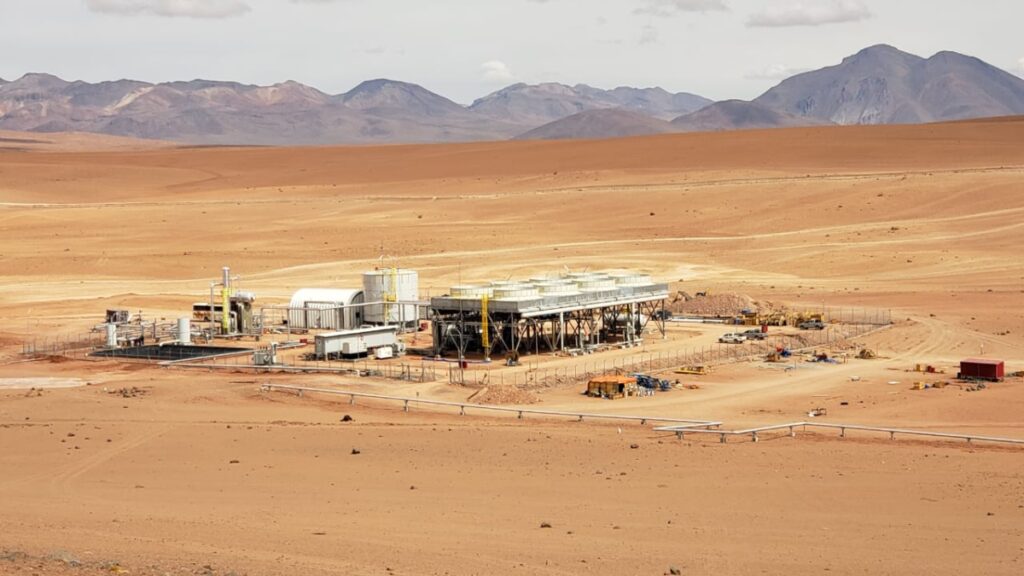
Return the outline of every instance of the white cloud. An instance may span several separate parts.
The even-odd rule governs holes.
[[[506,63],[498,60],[490,60],[480,65],[483,72],[482,76],[485,81],[492,82],[510,82],[516,78]]]
[[[85,4],[88,9],[95,12],[113,14],[132,15],[145,14],[170,17],[212,18],[224,18],[242,15],[250,10],[249,4],[241,0],[85,0]]]
[[[651,25],[645,25],[641,30],[639,41],[641,45],[656,43],[658,41],[659,33],[658,29]]]
[[[744,78],[755,80],[782,80],[807,71],[807,69],[801,68],[793,68],[780,64],[774,64],[759,70],[747,73]]]
[[[641,6],[635,9],[633,13],[640,14],[646,14],[663,17],[668,17],[679,13],[688,12],[728,11],[728,7],[724,0],[642,0]]]
[[[1020,75],[1024,76],[1024,57],[1021,57],[1018,61],[1018,69],[1022,74]]]
[[[872,14],[865,3],[861,0],[806,0],[788,3],[784,5],[772,5],[759,12],[753,14],[747,21],[747,26],[754,27],[772,27],[815,26],[827,24],[842,23],[861,21],[872,17]]]

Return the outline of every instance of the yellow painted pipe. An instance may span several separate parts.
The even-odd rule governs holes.
[[[481,296],[481,313],[482,319],[481,323],[482,339],[482,345],[484,350],[485,358],[489,358],[489,350],[490,346],[489,331],[488,304],[489,299],[486,293]]]

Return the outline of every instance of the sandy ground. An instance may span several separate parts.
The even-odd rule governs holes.
[[[24,340],[87,330],[112,306],[172,319],[201,297],[222,265],[230,265],[263,302],[282,302],[299,286],[353,286],[383,251],[420,272],[424,296],[462,282],[575,268],[641,268],[685,291],[729,291],[796,305],[891,308],[896,325],[853,342],[876,350],[883,358],[831,365],[746,363],[720,367],[707,377],[677,376],[701,388],[613,402],[581,398],[577,385],[535,390],[542,408],[724,420],[735,426],[803,420],[809,408],[827,407],[827,420],[1024,437],[1024,384],[1019,377],[974,393],[960,387],[911,392],[911,382],[947,379],[964,356],[1002,357],[1011,371],[1024,369],[1024,195],[1024,120],[910,127],[832,128],[667,136],[610,141],[493,143],[365,148],[6,151],[0,154],[0,521],[0,573],[280,573],[287,570],[316,574],[662,574],[675,565],[686,573],[1019,574],[1024,564],[1024,450],[811,433],[722,446],[714,438],[680,441],[644,426],[473,416],[371,403],[357,405],[257,391],[263,379],[462,401],[475,391],[442,383],[400,384],[331,376],[189,372],[107,362],[23,362],[18,353]],[[648,340],[642,350],[607,353],[603,361],[709,346],[725,327],[673,326],[666,341]],[[534,368],[569,371],[576,360],[539,358]],[[920,362],[948,372],[928,377],[906,371]],[[54,389],[77,378],[87,385]]]

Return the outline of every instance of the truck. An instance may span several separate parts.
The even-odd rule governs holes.
[[[767,334],[760,329],[751,329],[743,332],[742,335],[745,336],[749,340],[766,340]]]

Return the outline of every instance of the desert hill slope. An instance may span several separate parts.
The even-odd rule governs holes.
[[[585,111],[550,123],[519,135],[516,139],[526,140],[537,139],[589,139],[614,138],[665,133],[675,131],[671,123],[635,111],[613,108]]]
[[[815,125],[824,123],[782,112],[757,103],[738,100],[728,100],[715,103],[690,114],[678,117],[671,122],[672,130],[688,132],[776,128]]]

